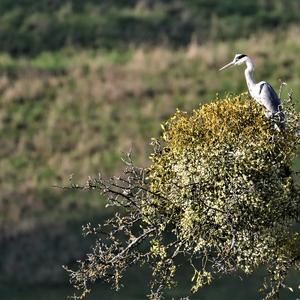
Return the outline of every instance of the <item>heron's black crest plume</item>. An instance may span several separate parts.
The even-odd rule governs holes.
[[[240,59],[247,56],[248,55],[243,54],[239,54],[239,56],[238,54],[236,58],[239,59]]]

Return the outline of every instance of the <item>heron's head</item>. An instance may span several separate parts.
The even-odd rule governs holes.
[[[235,65],[240,65],[242,64],[247,60],[248,56],[244,54],[236,54],[233,60],[234,61],[232,61],[221,68],[218,70],[220,71]]]

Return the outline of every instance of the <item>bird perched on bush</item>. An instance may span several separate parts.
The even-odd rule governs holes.
[[[267,118],[272,117],[276,123],[275,128],[278,130],[284,129],[285,117],[282,108],[281,102],[277,94],[270,84],[264,81],[261,81],[257,83],[254,80],[253,74],[254,70],[254,64],[250,57],[244,54],[236,54],[232,62],[229,63],[222,67],[220,71],[232,66],[237,65],[246,64],[245,75],[246,80],[249,92],[253,99],[265,107],[265,114]]]
[[[90,178],[81,189],[98,190],[107,200],[109,205],[117,208],[115,216],[94,228],[90,223],[83,228],[85,236],[97,234],[96,242],[91,251],[74,271],[68,268],[71,283],[79,292],[73,299],[83,299],[91,290],[92,284],[99,280],[110,283],[117,291],[122,285],[122,280],[130,266],[136,265],[148,268],[151,273],[149,299],[161,300],[166,290],[191,282],[191,292],[195,293],[221,275],[250,274],[259,269],[265,269],[266,276],[262,283],[265,299],[276,299],[281,288],[287,287],[286,282],[288,274],[300,270],[300,237],[294,225],[300,221],[300,188],[292,162],[296,158],[300,137],[296,134],[300,129],[300,115],[296,111],[291,98],[284,101],[287,118],[285,131],[275,132],[272,125],[264,115],[259,104],[244,93],[237,96],[210,102],[189,113],[177,110],[163,125],[161,138],[152,140],[153,149],[150,166],[146,169],[134,166],[130,154],[125,159],[126,166],[123,175],[106,180],[101,177]],[[186,275],[179,276],[184,270]]]

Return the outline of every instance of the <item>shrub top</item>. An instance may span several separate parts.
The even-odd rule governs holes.
[[[117,213],[102,226],[93,229],[89,223],[84,229],[85,235],[100,233],[102,237],[98,240],[85,261],[81,262],[78,271],[69,270],[72,284],[82,292],[78,299],[82,299],[90,290],[89,285],[99,278],[111,283],[118,290],[121,279],[128,267],[135,264],[146,265],[152,269],[151,292],[149,299],[160,300],[165,288],[171,288],[177,284],[179,269],[184,268],[185,274],[190,275],[193,283],[191,291],[195,292],[204,285],[211,282],[215,274],[226,274],[238,271],[250,273],[257,267],[262,266],[269,271],[263,285],[266,291],[266,298],[276,298],[281,287],[284,287],[287,275],[292,269],[300,270],[300,238],[292,224],[300,220],[300,201],[299,184],[296,179],[297,172],[292,169],[292,164],[299,142],[299,116],[295,111],[290,97],[283,102],[286,120],[285,130],[278,132],[275,128],[273,121],[265,117],[263,109],[246,94],[234,97],[229,96],[225,99],[206,104],[189,114],[179,111],[164,124],[162,141],[153,140],[154,150],[151,156],[152,164],[148,169],[135,167],[129,155],[125,161],[127,166],[122,177],[115,177],[105,182],[101,177],[88,180],[87,185],[81,188],[99,189],[112,205],[125,208],[124,214]]]
[[[154,196],[152,202],[144,205],[144,220],[164,220],[166,226],[170,225],[184,252],[210,257],[212,263],[208,272],[203,268],[201,275],[195,282],[194,291],[206,283],[214,272],[226,272],[240,270],[250,274],[257,266],[293,257],[300,254],[295,245],[298,243],[298,236],[291,228],[291,223],[299,217],[299,198],[292,172],[292,161],[295,156],[298,140],[297,129],[299,122],[297,115],[288,102],[285,107],[287,120],[286,129],[280,132],[275,129],[273,121],[265,117],[263,108],[254,101],[246,93],[242,95],[215,101],[195,109],[191,115],[178,110],[163,126],[162,146],[155,150],[151,157],[153,163],[149,170],[149,178]]]

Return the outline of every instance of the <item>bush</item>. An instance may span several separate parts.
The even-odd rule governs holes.
[[[150,298],[160,299],[163,289],[173,287],[177,282],[176,273],[183,262],[191,267],[192,292],[196,292],[204,285],[210,283],[216,274],[226,274],[241,271],[248,275],[259,267],[265,267],[269,273],[265,280],[266,298],[276,298],[285,281],[288,272],[292,269],[300,270],[300,238],[292,226],[300,217],[300,196],[292,165],[299,141],[299,116],[295,113],[291,100],[285,102],[286,120],[286,129],[280,133],[276,130],[272,121],[265,118],[262,108],[245,93],[207,104],[193,111],[192,115],[179,111],[164,124],[162,141],[153,140],[154,151],[151,157],[152,164],[147,170],[134,167],[131,160],[127,160],[128,167],[123,177],[106,182],[102,178],[90,179],[85,188],[99,188],[108,198],[110,204],[125,207],[124,214],[118,214],[103,226],[92,228],[89,224],[85,229],[86,234],[95,233],[102,234],[88,259],[82,263],[78,271],[70,271],[71,282],[85,294],[89,289],[89,284],[99,278],[113,283],[114,287],[119,288],[122,276],[127,267],[139,263],[149,263],[153,277]]]

